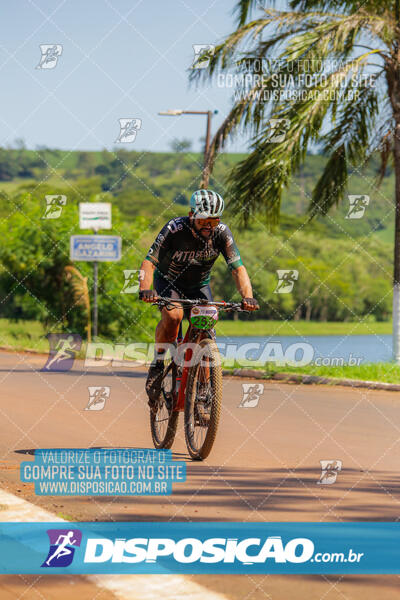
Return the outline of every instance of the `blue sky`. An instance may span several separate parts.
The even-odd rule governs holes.
[[[200,150],[200,139],[205,133],[205,118],[197,116],[163,117],[157,115],[158,111],[170,108],[219,111],[213,122],[214,132],[231,106],[231,90],[212,86],[188,88],[188,69],[193,59],[193,44],[216,44],[235,28],[232,13],[235,0],[39,0],[17,0],[2,3],[1,11],[2,33],[0,41],[0,72],[2,84],[0,122],[0,147],[12,143],[15,138],[23,138],[30,149],[40,145],[68,149],[92,150],[113,147],[119,131],[118,119],[126,117],[141,118],[142,126],[134,143],[124,146],[128,149],[166,152],[172,139],[186,137],[193,140],[193,149]],[[35,69],[41,57],[39,44],[62,44],[63,52],[55,69]],[[234,151],[246,150],[246,142],[242,140],[229,148]]]

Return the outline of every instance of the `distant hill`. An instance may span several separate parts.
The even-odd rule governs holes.
[[[45,149],[34,150],[0,149],[0,190],[13,191],[20,185],[34,184],[52,185],[72,190],[79,183],[85,193],[109,192],[113,196],[121,211],[128,218],[140,215],[153,217],[162,213],[168,217],[173,214],[183,214],[187,212],[190,195],[199,185],[203,156],[198,153],[157,153],[130,151],[123,149],[112,151],[86,152]],[[324,168],[325,158],[320,155],[309,155],[301,171],[284,194],[281,227],[287,231],[301,226],[307,230],[317,228],[331,237],[376,235],[381,239],[392,242],[393,236],[393,215],[394,175],[389,167],[379,190],[375,189],[374,181],[378,171],[378,160],[373,160],[363,169],[351,173],[347,193],[354,195],[370,195],[370,201],[362,219],[345,219],[349,203],[332,211],[327,217],[318,219],[311,225],[303,226],[312,190]],[[226,194],[226,178],[231,168],[239,161],[244,158],[244,154],[221,154],[217,159],[210,185],[225,197],[229,215],[229,198]]]

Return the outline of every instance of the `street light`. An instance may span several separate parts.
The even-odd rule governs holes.
[[[218,110],[210,111],[188,111],[181,109],[169,109],[166,111],[161,111],[157,114],[164,116],[179,116],[183,114],[200,115],[207,115],[206,131],[205,144],[204,154],[203,175],[203,184],[206,188],[208,185],[208,175],[205,170],[206,160],[210,144],[211,127],[211,123],[212,115],[218,113]]]
[[[166,111],[161,111],[158,113],[159,115],[168,116],[178,116],[184,113],[183,109],[170,109]]]

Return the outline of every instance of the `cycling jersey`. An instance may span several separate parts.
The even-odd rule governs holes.
[[[166,279],[174,284],[176,288],[189,290],[201,287],[209,283],[211,269],[219,254],[223,255],[228,266],[231,270],[237,268],[243,264],[231,232],[225,224],[221,223],[213,229],[210,238],[206,239],[196,233],[191,226],[189,217],[178,217],[170,221],[162,229],[145,257],[156,266],[156,275]]]

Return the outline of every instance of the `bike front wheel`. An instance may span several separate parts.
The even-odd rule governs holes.
[[[150,424],[153,443],[156,449],[170,449],[174,441],[179,417],[179,412],[174,410],[173,401],[173,393],[176,383],[176,367],[174,363],[169,369],[167,364],[167,372],[163,379],[162,384],[160,397],[155,408],[150,410]]]
[[[220,417],[222,398],[222,373],[220,355],[216,342],[212,339],[206,338],[201,340],[192,357],[192,364],[189,368],[185,401],[185,435],[186,443],[190,456],[196,460],[202,460],[208,457],[212,449],[216,436]]]

